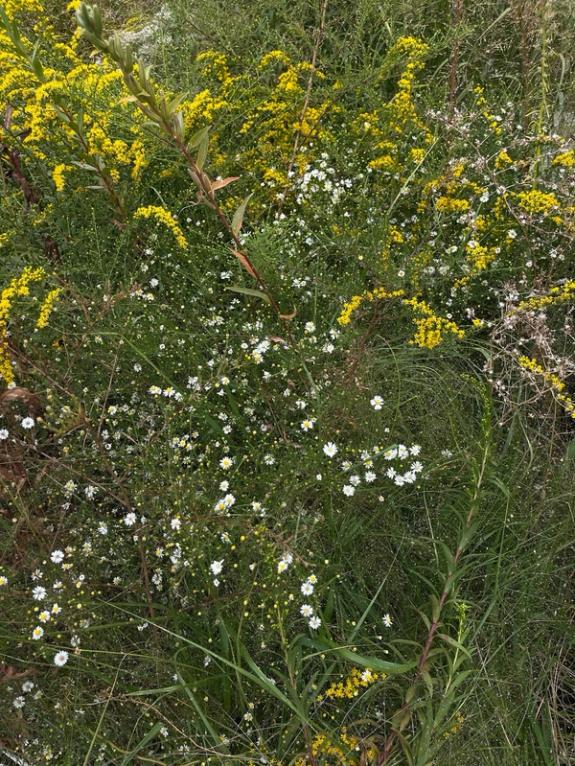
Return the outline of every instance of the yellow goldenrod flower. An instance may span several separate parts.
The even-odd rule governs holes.
[[[50,291],[46,296],[41,306],[38,318],[36,324],[36,329],[43,329],[47,326],[50,315],[53,310],[55,303],[63,289],[57,288]]]
[[[15,298],[29,295],[31,283],[38,281],[45,277],[45,271],[41,268],[26,267],[19,276],[12,279],[8,286],[0,294],[0,376],[8,385],[14,383],[14,375],[11,362],[8,341],[8,322],[11,309]]]
[[[549,386],[558,402],[562,405],[568,414],[575,419],[575,402],[564,391],[566,387],[565,383],[555,374],[548,371],[536,360],[527,356],[523,355],[518,358],[518,362],[521,368],[532,374],[540,376]]]
[[[135,212],[134,217],[136,219],[142,218],[147,219],[153,219],[162,224],[171,231],[178,244],[181,249],[187,248],[187,240],[182,230],[172,214],[164,208],[160,206],[149,205],[151,206],[141,207]]]

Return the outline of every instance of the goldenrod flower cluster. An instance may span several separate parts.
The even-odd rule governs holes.
[[[72,170],[72,166],[68,165],[64,163],[59,163],[52,171],[52,178],[57,192],[63,191],[65,187],[65,176],[66,172]]]
[[[575,167],[575,151],[572,149],[558,154],[553,158],[552,165],[558,166],[569,169]]]
[[[536,360],[527,356],[523,355],[518,358],[519,365],[528,372],[541,376],[550,387],[554,393],[556,400],[561,403],[564,408],[571,417],[575,419],[575,402],[568,395],[564,393],[566,385],[557,375],[548,371]]]
[[[364,302],[372,302],[376,300],[395,298],[405,295],[404,290],[388,291],[380,287],[371,291],[367,291],[360,295],[353,296],[344,306],[337,320],[339,324],[343,326],[349,324],[353,315],[360,307]]]
[[[514,195],[520,208],[525,212],[532,215],[545,215],[560,209],[560,203],[556,196],[552,193],[543,192],[537,189],[529,189],[531,190],[519,192]]]
[[[484,87],[478,86],[473,89],[476,96],[476,101],[477,105],[481,111],[482,115],[495,135],[500,135],[502,132],[502,128],[499,120],[496,115],[489,111],[487,99],[484,94]]]
[[[39,12],[43,10],[42,3],[38,0],[4,0],[3,5],[5,12],[10,19],[14,19],[14,17],[24,12]]]
[[[419,117],[413,98],[413,91],[418,72],[423,68],[428,49],[427,45],[415,37],[407,36],[398,39],[388,53],[382,69],[382,75],[386,73],[390,63],[401,57],[406,57],[407,61],[397,83],[397,91],[390,101],[385,104],[381,111],[367,112],[361,113],[353,124],[355,132],[361,135],[369,134],[377,139],[375,146],[378,155],[368,163],[370,168],[390,173],[398,172],[400,168],[400,158],[401,144],[412,133],[421,134],[424,146],[411,147],[408,156],[412,163],[420,164],[424,159],[427,151],[424,147],[432,142],[433,137],[426,125]]]
[[[104,63],[84,63],[76,51],[78,39],[74,34],[68,43],[63,41],[38,2],[11,0],[8,9],[28,14],[41,13],[37,22],[32,28],[39,37],[34,41],[20,31],[20,43],[15,45],[6,30],[0,33],[0,108],[11,105],[11,125],[6,137],[9,141],[11,135],[25,135],[24,142],[30,155],[40,160],[53,162],[52,176],[57,192],[65,188],[65,174],[72,169],[69,159],[82,163],[85,169],[105,166],[111,179],[118,183],[123,167],[130,168],[132,180],[136,180],[147,162],[144,147],[144,120],[138,108],[128,99],[120,72]],[[33,58],[42,65],[32,66]],[[81,121],[73,116],[82,114]],[[69,115],[63,120],[62,113]]]
[[[465,212],[470,209],[471,205],[467,199],[455,198],[443,195],[436,200],[435,205],[437,211],[445,213],[460,213]]]
[[[60,288],[55,288],[47,294],[41,306],[38,318],[36,324],[36,329],[43,329],[47,327],[49,319],[55,304],[63,290]]]
[[[464,338],[465,332],[455,322],[437,315],[427,303],[417,298],[404,298],[405,291],[401,289],[393,291],[388,291],[383,288],[377,288],[372,291],[367,291],[360,295],[353,296],[344,306],[337,320],[340,325],[346,325],[350,323],[353,315],[363,303],[382,299],[401,298],[402,305],[410,307],[415,313],[423,314],[423,318],[413,318],[416,329],[414,337],[409,341],[411,345],[415,345],[421,348],[432,349],[441,343],[448,334],[452,335],[459,339]]]
[[[443,737],[447,738],[459,732],[465,721],[465,716],[459,711],[457,711],[453,718],[453,720],[447,731],[445,731]]]
[[[317,696],[317,701],[320,702],[331,699],[352,699],[358,696],[361,690],[369,687],[378,681],[384,680],[387,676],[384,674],[377,673],[368,669],[363,671],[353,668],[350,674],[344,680],[332,683],[323,693]]]
[[[149,205],[150,206],[141,207],[137,209],[134,215],[134,219],[153,219],[164,226],[171,231],[179,247],[184,250],[187,246],[187,240],[182,230],[172,214],[161,206]]]
[[[465,332],[454,322],[435,314],[432,308],[425,302],[416,298],[402,300],[402,304],[410,306],[417,313],[423,314],[423,318],[417,318],[413,320],[416,326],[416,333],[409,343],[425,349],[432,349],[439,345],[449,333],[459,339],[465,338]]]
[[[569,301],[575,299],[575,280],[570,280],[560,285],[556,285],[550,288],[549,292],[543,295],[529,298],[524,301],[520,302],[515,311],[535,311],[548,306]]]
[[[496,157],[495,164],[497,169],[503,169],[513,164],[513,160],[506,149],[501,149]]]
[[[26,267],[19,276],[12,279],[8,286],[0,294],[0,375],[8,386],[14,382],[14,375],[11,363],[8,342],[8,322],[14,299],[29,295],[31,283],[41,280],[46,276],[44,269],[40,268]]]
[[[295,762],[294,766],[310,766],[317,763],[320,758],[322,764],[329,766],[357,766],[358,762],[358,758],[354,755],[354,751],[358,750],[359,738],[349,735],[344,728],[339,734],[337,743],[334,741],[336,736],[331,737],[322,733],[316,734],[312,741],[309,756],[305,756],[298,758]],[[376,753],[370,751],[368,755],[372,756]]]

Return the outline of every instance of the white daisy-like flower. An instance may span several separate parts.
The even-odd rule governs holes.
[[[33,630],[32,635],[33,640],[37,640],[41,639],[44,634],[44,629],[40,626],[38,626]]]
[[[311,629],[316,630],[321,626],[321,619],[316,615],[309,620],[308,624]]]
[[[364,476],[365,482],[368,483],[372,483],[376,478],[376,474],[372,471],[367,471]]]
[[[221,459],[219,463],[220,467],[224,470],[229,470],[233,465],[233,459],[228,456],[226,456]]]
[[[327,442],[329,443],[324,444],[323,449],[324,454],[329,458],[333,458],[337,454],[338,450],[336,444],[332,442]]]
[[[311,605],[307,604],[303,604],[300,609],[300,612],[303,617],[308,618],[312,617],[314,613],[313,607]]]
[[[278,563],[277,570],[279,574],[285,572],[291,564],[293,560],[293,555],[290,553],[285,553]]]
[[[33,428],[35,424],[35,422],[34,418],[30,417],[26,417],[22,419],[21,424],[22,428],[29,430]]]
[[[64,651],[59,651],[61,652],[56,653],[53,660],[54,664],[58,667],[62,667],[68,662],[69,656],[68,652]]]
[[[316,420],[312,418],[310,419],[305,419],[305,420],[301,422],[300,427],[304,432],[307,432],[313,429],[316,421]]]
[[[50,558],[53,563],[61,563],[63,560],[65,556],[64,552],[61,550],[56,550],[51,553],[51,554]]]
[[[393,623],[393,620],[388,612],[383,617],[383,622],[384,626],[388,628],[392,627]]]
[[[137,521],[137,517],[135,513],[134,512],[130,512],[125,516],[123,520],[124,524],[128,527],[132,527],[136,522]]]
[[[375,395],[370,401],[370,403],[374,410],[378,411],[382,409],[384,402],[384,398],[379,395]]]
[[[314,591],[314,585],[308,580],[302,584],[300,589],[302,594],[306,596],[311,595]]]
[[[9,432],[8,430],[4,428],[5,429],[0,429],[0,440],[6,440],[9,436]]]
[[[34,600],[39,601],[43,600],[46,596],[47,592],[45,588],[42,586],[37,586],[33,589],[32,594],[32,596]]]
[[[355,492],[355,487],[351,485],[344,485],[342,489],[343,493],[348,497],[354,496]]]
[[[210,565],[210,569],[213,575],[215,576],[221,573],[223,569],[223,564],[224,560],[220,560],[214,560]]]

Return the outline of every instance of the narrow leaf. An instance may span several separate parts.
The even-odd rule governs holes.
[[[239,176],[235,177],[231,176],[233,177],[229,177],[222,179],[216,180],[211,182],[211,190],[216,191],[222,188],[239,179]]]
[[[244,268],[254,279],[258,279],[257,275],[249,260],[245,254],[237,250],[233,250],[232,252]]]
[[[259,290],[251,288],[247,288],[239,286],[226,286],[225,290],[235,292],[246,295],[259,298],[263,300],[269,304],[270,300],[268,296],[263,292]]]
[[[239,236],[242,228],[244,216],[248,203],[253,194],[253,191],[243,200],[239,206],[234,214],[232,221],[232,229],[235,235]]]

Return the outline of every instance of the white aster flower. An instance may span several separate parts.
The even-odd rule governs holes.
[[[58,667],[62,667],[68,662],[69,656],[68,652],[64,651],[59,651],[61,652],[56,653],[53,660],[54,664]]]
[[[302,594],[306,596],[311,595],[314,591],[314,585],[308,580],[302,584],[300,589]]]
[[[337,454],[338,450],[337,446],[333,442],[329,442],[323,445],[323,450],[324,454],[329,458],[333,458]]]
[[[314,630],[317,630],[321,625],[321,620],[317,615],[312,617],[311,618],[308,623],[309,627]]]
[[[223,564],[224,560],[220,560],[214,560],[210,565],[210,569],[213,575],[215,576],[221,573],[223,569]]]

